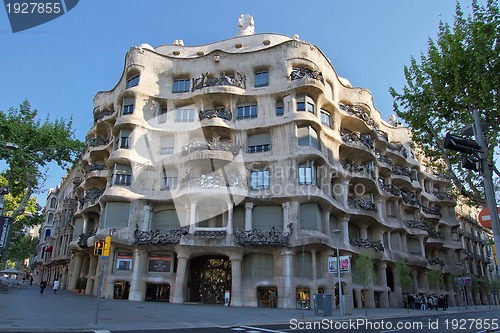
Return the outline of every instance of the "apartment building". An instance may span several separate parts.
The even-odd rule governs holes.
[[[126,55],[123,73],[113,90],[97,93],[94,99],[94,124],[87,134],[87,148],[82,158],[83,179],[72,190],[78,201],[72,220],[71,262],[67,268],[67,287],[73,291],[79,277],[87,278],[86,293],[97,294],[102,266],[104,297],[141,301],[193,302],[222,305],[229,297],[231,306],[277,307],[282,308],[309,307],[314,293],[327,293],[338,299],[339,283],[329,264],[339,248],[340,256],[350,260],[341,275],[342,294],[345,301],[356,307],[394,307],[403,305],[402,289],[395,273],[395,264],[403,259],[412,268],[414,293],[432,293],[428,278],[429,268],[439,267],[447,282],[440,291],[454,304],[460,297],[452,285],[462,247],[459,235],[461,228],[455,214],[455,202],[448,179],[428,168],[424,157],[412,150],[409,129],[398,124],[394,117],[384,122],[368,90],[351,86],[348,80],[338,76],[332,64],[317,46],[293,36],[254,33],[253,18],[244,14],[239,21],[239,32],[236,37],[200,46],[185,46],[182,40],[155,48],[146,44],[131,48]],[[356,277],[354,261],[367,250],[375,259],[376,279],[367,291]],[[105,257],[94,256],[94,242],[112,236],[110,255]]]

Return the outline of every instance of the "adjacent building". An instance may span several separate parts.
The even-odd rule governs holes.
[[[439,290],[453,304],[461,297],[452,286],[462,246],[459,236],[463,228],[457,218],[449,179],[426,167],[424,158],[412,150],[409,129],[399,125],[394,118],[384,122],[368,90],[351,86],[348,80],[338,76],[332,64],[316,45],[278,34],[254,34],[252,17],[243,14],[239,21],[240,32],[236,37],[202,46],[185,46],[182,40],[154,48],[146,44],[131,48],[125,58],[123,74],[112,90],[98,93],[94,99],[94,123],[86,138],[88,144],[81,163],[83,174],[81,183],[73,183],[69,202],[73,213],[71,223],[62,216],[58,220],[72,231],[72,242],[59,253],[61,260],[50,272],[64,275],[69,290],[75,290],[78,278],[86,278],[86,293],[97,294],[102,266],[104,297],[143,301],[191,302],[221,304],[229,297],[232,306],[276,307],[282,308],[311,307],[312,294],[325,293],[338,297],[338,274],[332,274],[332,260],[338,247],[341,257],[348,257],[341,275],[342,291],[346,303],[358,307],[389,307],[402,306],[402,292],[435,293],[428,280],[429,268],[439,267],[447,283]],[[354,262],[366,250],[375,258],[376,279],[368,291],[357,278]],[[395,264],[403,259],[411,267],[414,281],[412,291],[403,291],[395,273]],[[112,236],[111,255],[107,258],[94,256],[94,242]],[[491,264],[481,260],[476,268],[487,274]],[[69,234],[61,231],[57,236],[63,247]],[[48,240],[45,236],[40,246],[47,253]],[[66,196],[52,194],[61,204]],[[55,214],[49,201],[48,215]],[[48,225],[41,232],[46,234],[52,228]]]

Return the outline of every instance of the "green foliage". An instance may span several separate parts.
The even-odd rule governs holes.
[[[354,265],[357,278],[363,286],[364,293],[373,283],[375,276],[375,269],[373,255],[372,251],[368,250],[362,250],[359,255],[358,259],[355,261]],[[367,315],[366,301],[363,305],[365,309],[365,315]]]
[[[450,175],[454,184],[459,191],[474,202],[484,203],[481,179],[477,173],[460,167],[461,154],[443,149],[443,137],[448,132],[455,133],[466,125],[473,123],[473,110],[479,111],[482,121],[488,122],[491,126],[485,134],[488,147],[487,151],[489,163],[494,166],[494,157],[498,148],[500,125],[500,49],[500,14],[497,1],[488,0],[485,6],[480,6],[477,0],[472,0],[472,13],[465,17],[457,0],[455,18],[452,26],[441,21],[436,42],[429,38],[427,54],[421,53],[419,62],[412,57],[409,66],[403,67],[407,83],[399,93],[391,86],[390,92],[394,99],[394,108],[397,114],[401,118],[411,127],[414,141],[432,161],[431,165]]]
[[[411,269],[408,264],[404,261],[401,260],[396,263],[395,270],[401,287],[403,292],[412,292],[413,283],[413,279],[411,273]]]
[[[49,163],[56,163],[61,167],[69,167],[84,149],[84,143],[73,138],[72,120],[67,121],[60,119],[51,122],[48,118],[44,121],[37,119],[38,111],[32,108],[28,101],[24,101],[18,108],[10,108],[8,112],[0,111],[0,159],[7,160],[9,168],[4,172],[4,176],[8,179],[12,195],[16,198],[21,197],[17,207],[12,210],[10,216],[16,217],[22,214],[31,195],[40,189],[45,179],[46,168]],[[15,150],[7,148],[6,143],[15,143],[19,148]]]
[[[438,294],[439,290],[443,287],[444,283],[444,276],[439,266],[434,266],[436,267],[431,268],[428,273],[428,278],[430,285],[430,286],[434,288],[434,294]]]

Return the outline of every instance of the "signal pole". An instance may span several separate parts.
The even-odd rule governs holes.
[[[492,171],[489,165],[486,152],[487,145],[486,145],[481,125],[481,120],[478,112],[475,108],[473,111],[474,121],[474,135],[477,142],[481,147],[479,154],[481,167],[480,169],[483,176],[483,183],[487,205],[490,211],[494,239],[494,243],[498,256],[498,251],[500,251],[500,223],[498,213],[492,178]],[[500,274],[499,266],[497,266],[497,274]]]

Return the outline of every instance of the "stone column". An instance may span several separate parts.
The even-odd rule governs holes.
[[[408,253],[408,249],[406,233],[403,233],[401,237],[402,241],[402,251]]]
[[[295,308],[295,297],[294,282],[295,278],[294,273],[294,261],[295,257],[294,253],[290,250],[283,250],[281,254],[283,263],[282,265],[283,285],[282,293],[279,293],[278,297],[282,300],[281,303],[281,307],[287,309],[291,309]]]
[[[234,203],[230,202],[226,204],[228,205],[227,217],[227,233],[228,235],[233,234],[233,204]]]
[[[242,283],[242,255],[236,255],[231,257],[231,275],[232,273],[231,280],[231,295],[230,306],[243,306]]]
[[[72,259],[73,263],[74,261],[73,270],[69,277],[68,286],[68,290],[73,291],[75,290],[75,287],[77,279],[81,276],[81,271],[84,253],[80,252],[77,252]]]
[[[350,238],[349,234],[348,225],[349,223],[350,215],[344,217],[339,221],[341,226],[340,231],[341,229],[341,241],[345,244],[349,244],[349,238]]]
[[[193,234],[196,230],[196,211],[197,201],[195,200],[191,202],[191,206],[189,210],[190,215],[189,216],[189,233]]]
[[[419,241],[422,258],[423,256],[425,259],[426,254],[425,253],[425,249],[423,236],[421,236],[420,238],[419,236]]]
[[[330,218],[331,210],[324,210],[323,213],[323,228],[322,228],[325,235],[326,235],[329,237],[331,237]]]
[[[84,216],[83,218],[83,222],[82,233],[84,235],[88,235],[89,224],[89,220],[88,216]]]
[[[177,271],[173,290],[173,294],[171,298],[171,303],[183,303],[185,300],[185,292],[187,280],[187,266],[189,257],[188,252],[180,248],[177,252]]]
[[[254,206],[253,202],[246,202],[245,205],[245,231],[249,231],[252,230],[252,214],[253,206]]]
[[[145,284],[143,280],[143,277],[148,255],[147,251],[140,248],[135,248],[133,252],[133,261],[132,276],[130,286],[129,300],[138,301],[143,301],[145,298]]]
[[[392,251],[391,240],[391,233],[393,232],[389,231],[387,233],[388,242],[387,246],[388,246],[389,251]]]
[[[152,210],[152,206],[146,204],[143,208],[143,217],[142,230],[150,231],[151,220]]]
[[[283,232],[286,232],[287,230],[288,224],[290,224],[291,223],[289,217],[290,202],[284,202],[286,203],[282,203],[283,213]]]
[[[382,308],[386,308],[390,306],[389,303],[389,297],[388,292],[389,288],[387,286],[387,278],[386,274],[387,264],[386,262],[380,262],[377,268],[377,276],[378,284],[383,288],[383,292],[380,296],[380,307]]]

